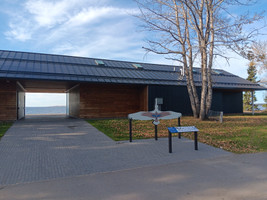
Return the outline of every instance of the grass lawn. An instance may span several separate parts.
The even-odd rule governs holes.
[[[3,137],[6,131],[11,127],[12,123],[10,122],[0,122],[0,140],[2,136]]]
[[[237,153],[250,153],[267,151],[267,114],[258,114],[254,116],[248,115],[228,116],[224,116],[224,121],[222,124],[217,121],[201,121],[192,117],[186,116],[181,118],[181,126],[195,126],[200,130],[199,135],[199,141],[216,147],[225,149],[225,150]],[[128,140],[129,136],[129,125],[127,119],[116,119],[112,120],[89,120],[87,121],[99,130],[103,132],[114,140],[118,141],[121,140]],[[139,121],[133,120],[133,139],[137,139],[154,138],[154,125],[149,121]],[[177,119],[172,120],[161,120],[158,126],[158,137],[167,137],[168,135],[167,127],[177,126]],[[193,134],[189,133],[183,133],[182,136],[193,139]]]

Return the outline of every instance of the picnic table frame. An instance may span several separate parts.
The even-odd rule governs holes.
[[[194,132],[194,149],[197,150],[198,150],[198,132],[199,130],[194,126],[181,126],[177,127],[169,127],[168,130],[168,137],[169,149],[169,153],[172,153],[172,133],[178,133],[178,138],[181,139],[181,133],[186,132]]]
[[[129,142],[132,142],[132,119],[129,119]],[[157,125],[154,125],[155,129],[155,133],[154,137],[157,142],[158,139],[158,134]],[[181,119],[180,118],[182,117],[179,117],[178,120],[178,125],[180,128],[181,124]],[[181,139],[181,136],[180,137]]]

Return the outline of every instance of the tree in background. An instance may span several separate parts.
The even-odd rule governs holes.
[[[230,49],[236,51],[244,49],[253,38],[258,35],[258,28],[251,28],[249,33],[244,27],[250,26],[255,22],[261,20],[263,16],[256,14],[251,17],[248,13],[238,16],[229,12],[231,6],[248,6],[252,0],[159,0],[134,0],[138,3],[140,11],[139,19],[143,21],[143,28],[150,32],[148,43],[148,47],[144,47],[148,52],[152,52],[159,54],[169,55],[169,59],[175,60],[181,63],[186,78],[187,88],[194,117],[198,117],[202,120],[206,118],[212,102],[212,68],[215,56],[221,56],[225,58],[226,51]],[[201,67],[201,93],[199,97],[198,95],[194,79],[193,70],[195,66]]]
[[[265,101],[265,105],[264,106],[266,110],[267,108],[267,93],[266,93],[264,101]]]
[[[248,76],[247,80],[252,81],[250,82],[257,83],[256,79],[257,79],[256,75],[258,71],[260,76],[260,74],[263,74],[264,76],[260,78],[259,83],[263,84],[261,85],[266,85],[266,78],[265,74],[267,73],[267,42],[265,41],[260,41],[258,42],[254,42],[250,47],[249,46],[247,51],[242,51],[243,57],[244,57],[248,59],[250,61],[249,64],[248,71],[247,69]],[[245,111],[251,111],[252,109],[252,96],[251,92],[245,92],[243,96],[243,107]],[[257,100],[255,96],[255,92],[253,92],[253,96],[254,96],[253,100],[254,102]],[[254,108],[257,109],[257,105],[254,105]]]
[[[258,41],[260,42],[255,42],[252,44],[251,51],[253,52],[255,59],[254,59],[257,63],[258,71],[261,73],[267,72],[267,41]]]
[[[250,62],[247,70],[248,76],[247,80],[249,80],[251,82],[256,83],[256,73],[257,75],[256,65],[253,58],[251,56],[251,60]],[[243,98],[243,109],[246,111],[252,111],[252,92],[250,91],[248,91],[244,93]],[[255,104],[256,101],[257,100],[255,95],[255,91],[253,91],[253,100]],[[257,106],[254,104],[254,109],[257,109]]]
[[[259,79],[259,83],[263,86],[267,87],[267,41],[258,41],[260,42],[255,42],[252,46],[252,51],[254,54],[256,58],[256,60],[255,58],[257,64],[256,65],[258,73]]]

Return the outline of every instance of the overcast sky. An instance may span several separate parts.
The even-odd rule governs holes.
[[[147,54],[141,47],[146,45],[145,40],[149,33],[141,31],[138,20],[132,15],[138,13],[137,5],[131,0],[11,0],[0,0],[1,4],[0,11],[0,18],[1,22],[0,31],[0,45],[2,50],[9,50],[68,55],[131,61],[168,64],[173,64],[171,60],[166,60],[163,56],[152,54]],[[248,77],[246,72],[248,61],[233,55],[234,58],[230,60],[230,64],[221,59],[215,62],[214,68],[223,69],[244,78]],[[36,106],[36,102],[47,102],[52,97],[45,97],[39,94],[34,96],[28,95],[29,100],[26,105]],[[259,0],[257,5],[250,8],[250,12],[259,11],[267,7],[267,0]],[[61,104],[63,97],[53,97],[53,105]],[[263,102],[263,93],[257,95],[259,102]]]

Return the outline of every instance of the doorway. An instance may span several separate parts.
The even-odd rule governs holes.
[[[26,92],[25,101],[25,116],[31,116],[50,115],[66,115],[66,93],[48,93]]]

